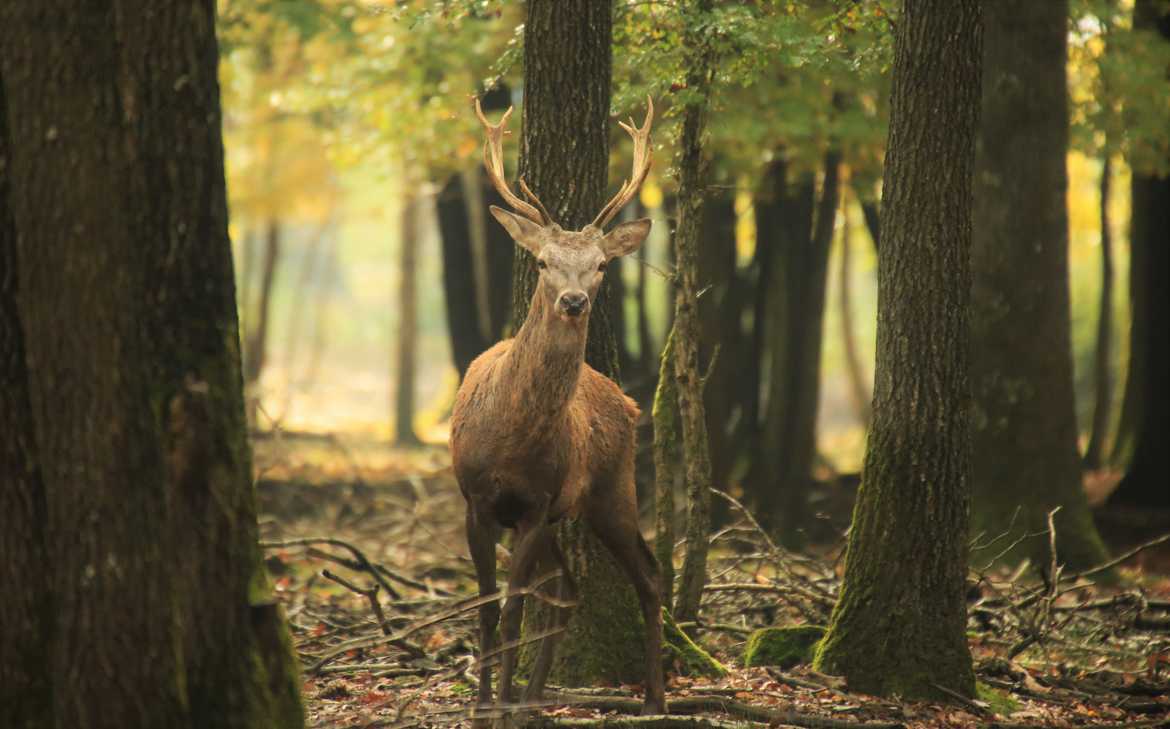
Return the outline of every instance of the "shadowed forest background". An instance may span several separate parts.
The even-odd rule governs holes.
[[[0,10],[0,593],[0,727],[428,727],[517,720],[548,727],[1148,727],[1170,722],[1170,481],[1167,442],[1166,254],[1170,232],[1170,2],[1160,0],[857,0],[720,2],[716,0],[305,0],[105,1],[83,11],[51,1]],[[575,513],[555,527],[568,570],[505,589],[516,546],[508,535],[495,548],[502,594],[478,586],[449,444],[456,393],[473,360],[523,326],[541,270],[487,210],[506,201],[488,175],[476,99],[492,125],[513,108],[503,146],[506,185],[529,184],[566,229],[580,230],[640,161],[618,120],[652,118],[652,169],[614,224],[649,218],[653,228],[638,251],[610,261],[592,308],[583,359],[637,401],[637,519],[660,567],[668,717],[642,716],[644,620],[626,576]],[[482,683],[501,658],[480,643],[484,606],[527,593],[519,651],[520,684],[528,682],[541,637],[558,639],[548,692],[537,701],[488,705]]]

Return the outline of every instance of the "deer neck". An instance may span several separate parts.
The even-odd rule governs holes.
[[[510,396],[516,415],[524,420],[524,432],[536,435],[553,434],[564,419],[568,405],[574,395],[583,365],[587,330],[587,314],[578,321],[563,321],[538,289],[533,296],[527,318],[516,335],[511,349],[513,381]]]

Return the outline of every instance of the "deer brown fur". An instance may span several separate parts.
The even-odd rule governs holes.
[[[635,251],[649,232],[649,220],[622,223],[606,234],[601,229],[636,192],[649,167],[649,132],[653,108],[642,128],[623,125],[635,140],[634,174],[592,224],[577,232],[562,230],[526,186],[520,185],[531,205],[508,192],[504,197],[518,214],[493,207],[490,211],[515,239],[537,257],[540,274],[527,317],[514,338],[498,343],[471,363],[456,398],[451,421],[451,452],[456,476],[467,503],[467,536],[482,596],[496,592],[496,544],[504,527],[515,529],[507,596],[502,613],[495,602],[480,607],[481,660],[478,708],[485,709],[492,701],[490,656],[501,652],[499,703],[509,705],[524,595],[516,593],[542,575],[561,569],[560,606],[577,593],[550,525],[565,517],[582,517],[614,556],[636,588],[646,627],[645,645],[647,666],[645,713],[665,713],[664,683],[661,659],[662,622],[657,563],[639,531],[634,472],[636,405],[615,383],[583,362],[589,315],[608,260]],[[484,163],[494,184],[505,191],[499,146],[508,112],[499,125],[492,126],[479,114],[487,132]],[[554,637],[542,641],[524,698],[526,703],[539,699],[553,659]],[[558,610],[554,629],[564,627],[564,610]],[[498,620],[502,647],[494,645]]]

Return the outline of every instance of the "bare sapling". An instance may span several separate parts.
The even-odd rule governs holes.
[[[484,726],[492,699],[491,664],[483,658],[500,651],[495,642],[496,626],[500,625],[501,655],[497,714],[510,706],[525,589],[543,576],[561,570],[553,630],[542,640],[522,702],[539,702],[552,664],[556,635],[568,619],[566,604],[576,599],[576,590],[551,525],[565,517],[582,517],[624,570],[637,592],[645,622],[646,692],[643,714],[662,714],[665,710],[663,666],[661,661],[662,621],[657,562],[639,531],[634,472],[636,405],[617,385],[584,362],[588,321],[608,262],[638,249],[651,229],[649,218],[622,223],[606,233],[604,229],[639,190],[650,169],[652,102],[642,126],[621,124],[634,140],[633,174],[590,224],[579,231],[563,230],[522,180],[518,183],[525,200],[513,193],[505,180],[501,145],[511,108],[495,126],[487,122],[477,100],[475,109],[485,131],[484,163],[490,180],[513,211],[493,206],[489,210],[514,240],[536,258],[539,275],[529,312],[514,338],[501,341],[472,362],[458,392],[452,415],[450,445],[455,474],[467,504],[465,529],[482,596],[496,592],[496,545],[504,528],[515,529],[507,595],[502,612],[495,600],[480,607],[480,668],[476,726]]]

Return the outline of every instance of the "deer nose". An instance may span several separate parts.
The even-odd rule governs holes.
[[[567,314],[571,316],[578,316],[586,310],[589,302],[587,295],[581,292],[568,292],[561,295],[559,299],[560,308]]]

